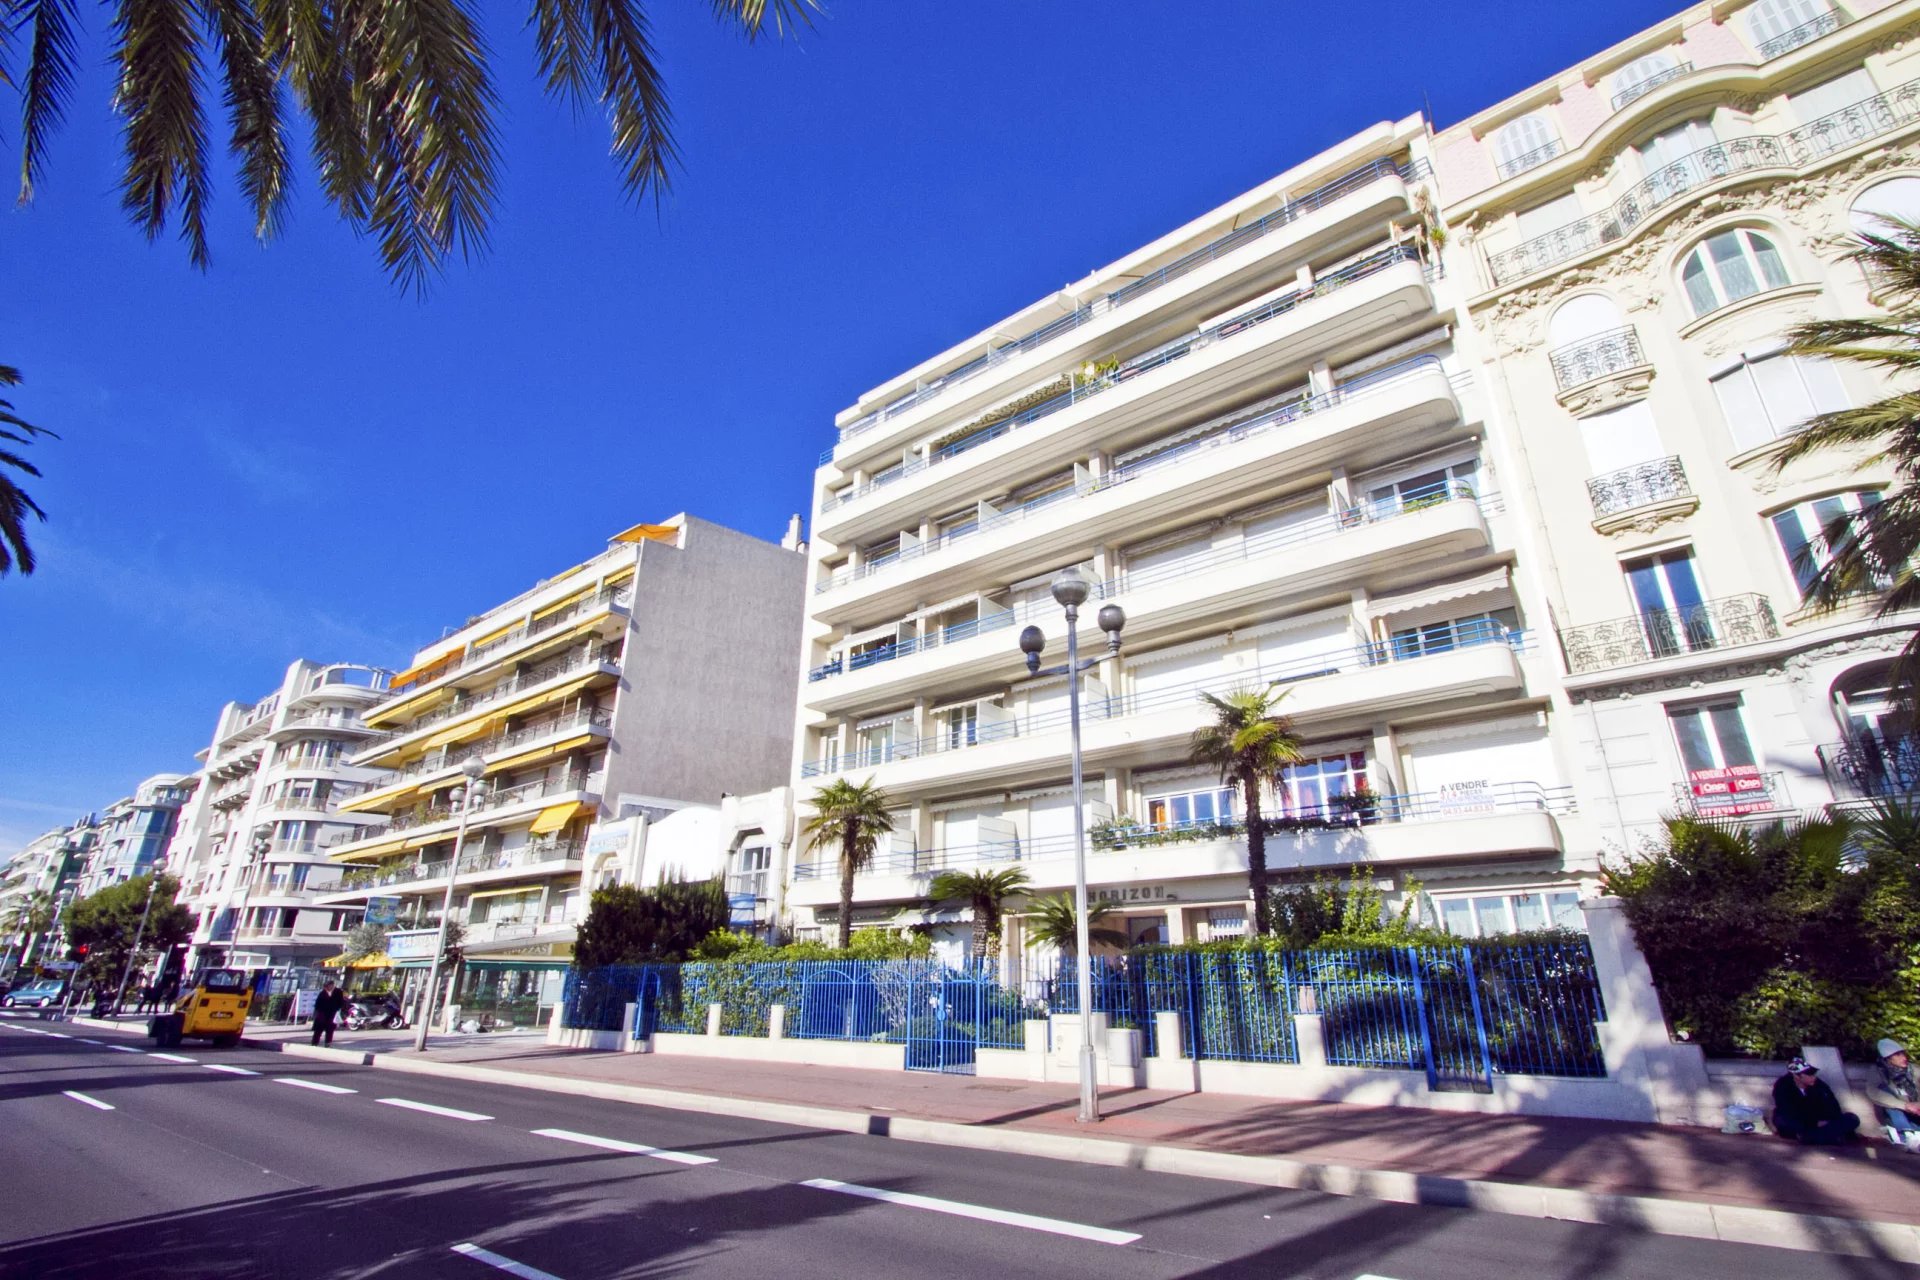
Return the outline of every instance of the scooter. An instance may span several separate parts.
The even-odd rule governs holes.
[[[354,1032],[370,1028],[401,1029],[407,1025],[401,1006],[394,997],[352,998],[343,1012],[343,1027]]]

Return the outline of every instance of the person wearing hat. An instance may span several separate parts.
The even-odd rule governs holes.
[[[1892,1139],[1912,1150],[1920,1151],[1920,1083],[1916,1081],[1905,1047],[1893,1038],[1883,1038],[1877,1043],[1878,1081],[1868,1096],[1878,1109]]]
[[[1810,1144],[1831,1145],[1848,1142],[1859,1128],[1860,1118],[1843,1110],[1831,1088],[1818,1079],[1818,1069],[1797,1055],[1787,1065],[1787,1071],[1773,1087],[1774,1106],[1773,1125],[1777,1134]]]

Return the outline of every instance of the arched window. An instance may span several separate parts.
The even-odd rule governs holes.
[[[1629,63],[1616,72],[1613,81],[1613,106],[1617,110],[1677,74],[1681,65],[1671,54],[1658,52],[1646,55]]]
[[[1558,143],[1549,124],[1541,114],[1535,113],[1512,121],[1499,131],[1495,138],[1495,152],[1500,177],[1508,178],[1542,163],[1558,152]]]
[[[1737,228],[1714,235],[1693,250],[1686,258],[1680,275],[1695,317],[1766,290],[1783,287],[1790,283],[1783,260],[1773,241],[1765,234],[1746,228]]]
[[[1556,350],[1592,339],[1624,327],[1624,320],[1616,303],[1606,295],[1589,293],[1573,298],[1562,305],[1553,313],[1548,326],[1549,347]]]
[[[1776,57],[1821,33],[1819,29],[1810,26],[1829,14],[1830,7],[1825,0],[1758,0],[1747,9],[1745,17],[1750,39],[1763,57]]]
[[[1854,231],[1864,234],[1890,235],[1897,229],[1888,220],[1893,219],[1910,223],[1920,223],[1920,177],[1897,177],[1876,184],[1860,194],[1850,207],[1850,220]]]

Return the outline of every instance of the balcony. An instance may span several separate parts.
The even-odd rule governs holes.
[[[1516,856],[1563,849],[1557,818],[1576,811],[1572,788],[1506,781],[1472,792],[1427,792],[1377,797],[1372,804],[1323,815],[1318,812],[1264,819],[1269,865],[1308,868],[1397,865],[1453,858]],[[1089,831],[1087,871],[1089,886],[1234,876],[1244,884],[1247,861],[1244,822],[1122,827],[1110,824]],[[856,901],[924,898],[927,881],[942,871],[1018,863],[1026,870],[1033,892],[1044,892],[1073,884],[1073,837],[1069,835],[1031,840],[1016,836],[996,843],[956,848],[879,852],[856,878]],[[795,906],[824,906],[838,901],[838,860],[820,857],[795,864],[789,900]]]
[[[1691,73],[1695,69],[1692,62],[1681,62],[1671,67],[1647,77],[1620,91],[1613,96],[1611,106],[1616,112],[1658,87]]]
[[[1587,483],[1595,519],[1638,510],[1668,502],[1691,499],[1691,490],[1679,456],[1672,456],[1636,465],[1589,479]]]
[[[1763,62],[1778,58],[1840,28],[1852,19],[1838,10],[1831,10],[1812,20],[1761,43],[1756,50]]]
[[[1745,594],[1706,602],[1681,610],[1649,610],[1624,618],[1560,630],[1559,637],[1570,675],[1577,675],[1698,653],[1737,647],[1778,638],[1778,623],[1765,595]]]
[[[1858,144],[1890,134],[1920,120],[1920,81],[1915,79],[1781,135],[1741,138],[1696,150],[1655,171],[1608,207],[1502,252],[1489,255],[1488,264],[1493,283],[1498,287],[1626,238],[1659,211],[1709,185],[1753,171],[1806,169]]]
[[[290,716],[270,732],[269,738],[277,741],[306,734],[352,734],[369,742],[389,736],[387,732],[367,725],[357,711],[319,710]]]
[[[1304,215],[1322,209],[1377,181],[1394,177],[1409,184],[1431,174],[1425,161],[1402,165],[1381,159],[1345,174],[1252,222],[1236,228],[1196,250],[1075,310],[1004,346],[997,347],[839,428],[837,442],[843,445],[1024,355],[1039,349],[1135,301],[1299,220]],[[835,448],[822,453],[818,463],[824,467],[834,461]]]
[[[372,805],[386,802],[405,794],[405,786],[433,776],[451,773],[468,758],[497,756],[546,741],[557,744],[582,735],[604,737],[610,734],[612,715],[609,710],[585,709],[577,712],[470,743],[456,744],[430,751],[419,760],[390,771],[373,786],[361,792],[361,804]],[[383,799],[378,793],[393,792]]]
[[[1497,164],[1498,177],[1503,181],[1512,178],[1543,164],[1562,153],[1563,149],[1561,142],[1557,139],[1540,147]]]
[[[1558,387],[1563,391],[1631,369],[1643,367],[1647,364],[1635,327],[1630,325],[1554,350],[1549,357]]]
[[[556,659],[509,677],[482,693],[421,714],[393,734],[389,740],[352,763],[364,765],[403,744],[421,731],[484,712],[515,696],[573,675],[616,674],[622,648],[618,643],[587,646]]]
[[[1920,792],[1920,736],[1863,734],[1840,743],[1823,745],[1816,749],[1827,782],[1836,800],[1874,800],[1910,797]]]
[[[1224,487],[1256,492],[1261,485],[1340,460],[1356,468],[1367,458],[1389,456],[1417,437],[1437,442],[1460,418],[1451,383],[1438,359],[1426,355],[1368,374],[1320,396],[1291,400],[1248,416],[1244,410],[1180,434],[1168,448],[1003,512],[985,508],[977,520],[892,554],[823,576],[816,584],[815,616],[828,623],[883,612],[883,601],[897,595],[903,606],[976,587],[982,579],[1014,580],[1053,557],[1083,553],[1086,546],[1105,537],[1126,538],[1138,525],[1141,510],[1163,511],[1219,501]]]
[[[584,858],[584,842],[577,840],[542,840],[504,851],[463,853],[459,865],[460,877],[532,869],[546,875],[561,872]],[[399,886],[420,887],[435,881],[442,888],[450,858],[441,858],[432,862],[414,862],[400,867],[356,867],[345,872],[337,885],[320,891],[331,904],[345,898],[365,897],[368,891]],[[489,874],[488,880],[512,878]]]
[[[1419,262],[1419,254],[1411,245],[1396,245],[1317,279],[1310,288],[1290,292],[1251,308],[1207,328],[1134,357],[1099,375],[1065,375],[1061,392],[1008,417],[983,426],[924,455],[891,468],[839,495],[827,494],[820,500],[820,532],[830,537],[839,524],[825,518],[841,508],[922,473],[953,462],[981,446],[1127,384],[1131,380],[1222,341],[1289,314],[1307,302],[1324,297],[1401,262]]]
[[[1094,697],[1082,706],[1084,753],[1090,764],[1144,759],[1166,749],[1183,749],[1201,721],[1200,695],[1276,683],[1289,685],[1288,714],[1301,721],[1372,714],[1430,703],[1518,689],[1523,681],[1515,654],[1529,646],[1530,636],[1489,621],[1461,627],[1449,649],[1366,642],[1347,650],[1224,672],[1149,693]],[[807,762],[800,769],[803,779],[882,770],[881,785],[905,791],[923,785],[1020,777],[1065,758],[1069,712],[1063,708],[1016,716]]]
[[[1363,504],[1275,533],[1255,537],[1094,583],[1095,600],[1125,600],[1133,642],[1256,596],[1266,599],[1364,579],[1370,572],[1477,554],[1491,543],[1482,512],[1499,509],[1496,495],[1475,495],[1469,486],[1455,480],[1407,495],[1402,505]],[[802,701],[813,710],[830,710],[928,690],[936,676],[944,682],[989,678],[1018,664],[1012,642],[981,640],[1038,618],[1059,619],[1058,605],[1046,600],[1017,609],[995,609],[976,619],[853,655],[840,655],[811,670]]]

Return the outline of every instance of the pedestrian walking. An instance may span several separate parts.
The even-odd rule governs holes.
[[[331,1045],[335,1028],[335,1023],[345,1006],[346,1000],[343,994],[330,979],[325,984],[315,1003],[313,1017],[312,1045],[321,1045],[323,1037],[326,1045]]]

